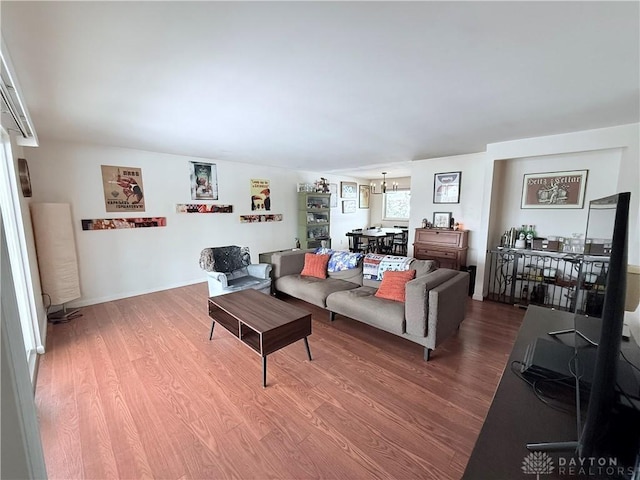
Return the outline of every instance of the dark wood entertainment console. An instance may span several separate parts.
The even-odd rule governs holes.
[[[511,363],[523,361],[527,345],[538,337],[545,337],[548,331],[574,328],[574,314],[536,306],[529,306],[503,375],[464,474],[463,478],[471,480],[486,479],[524,479],[537,477],[523,471],[523,461],[531,453],[526,447],[526,443],[576,441],[576,414],[557,410],[546,405],[536,397],[531,387],[511,370]],[[581,477],[577,468],[571,465],[571,453],[547,453],[554,467],[552,472],[539,476],[545,480],[565,478],[613,478],[604,470],[597,472],[597,465]],[[640,366],[640,349],[633,338],[623,341],[622,349],[628,359]],[[626,446],[634,440],[627,437],[632,430],[636,440],[640,432],[639,423],[640,417],[632,415],[632,419],[619,434]],[[640,381],[640,373],[631,370],[637,381]]]

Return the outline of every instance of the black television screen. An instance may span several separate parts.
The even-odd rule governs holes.
[[[579,408],[577,413],[583,412],[583,423],[578,440],[578,452],[581,457],[588,457],[606,450],[606,434],[613,420],[617,397],[616,386],[623,329],[627,271],[627,248],[630,193],[626,192],[590,201],[585,242],[585,255],[599,255],[608,256],[608,267],[604,281],[604,298],[602,306],[599,334],[595,354],[595,363],[586,408]],[[575,330],[580,333],[582,327],[580,315],[576,315]]]

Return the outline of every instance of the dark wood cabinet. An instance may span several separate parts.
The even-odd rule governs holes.
[[[458,270],[466,266],[466,261],[468,246],[468,231],[460,230],[436,229],[427,229],[419,228],[415,230],[414,247],[414,252],[413,256],[418,259],[427,260],[434,260],[438,261],[441,268],[448,268]]]

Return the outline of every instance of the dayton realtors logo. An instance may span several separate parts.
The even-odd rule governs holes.
[[[553,460],[548,454],[544,452],[534,451],[525,457],[523,461],[522,469],[525,474],[536,474],[536,480],[539,480],[541,474],[544,475],[552,473],[554,469]]]
[[[536,475],[536,480],[539,480],[541,475],[549,475],[555,472],[557,476],[565,476],[569,477],[573,476],[603,478],[611,478],[615,476],[626,476],[630,477],[633,473],[633,467],[625,467],[619,464],[617,458],[605,457],[563,457],[561,456],[557,458],[557,469],[554,463],[553,458],[544,452],[535,451],[530,453],[524,458],[521,468],[524,474],[531,475]]]

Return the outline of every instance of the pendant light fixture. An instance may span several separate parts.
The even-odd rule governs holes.
[[[387,172],[382,172],[383,177],[383,181],[380,184],[380,191],[375,191],[377,190],[375,182],[372,182],[370,186],[370,190],[372,194],[383,194],[387,192],[387,187],[386,176]],[[398,187],[398,183],[397,182],[393,182],[391,187],[393,191],[397,191]]]

